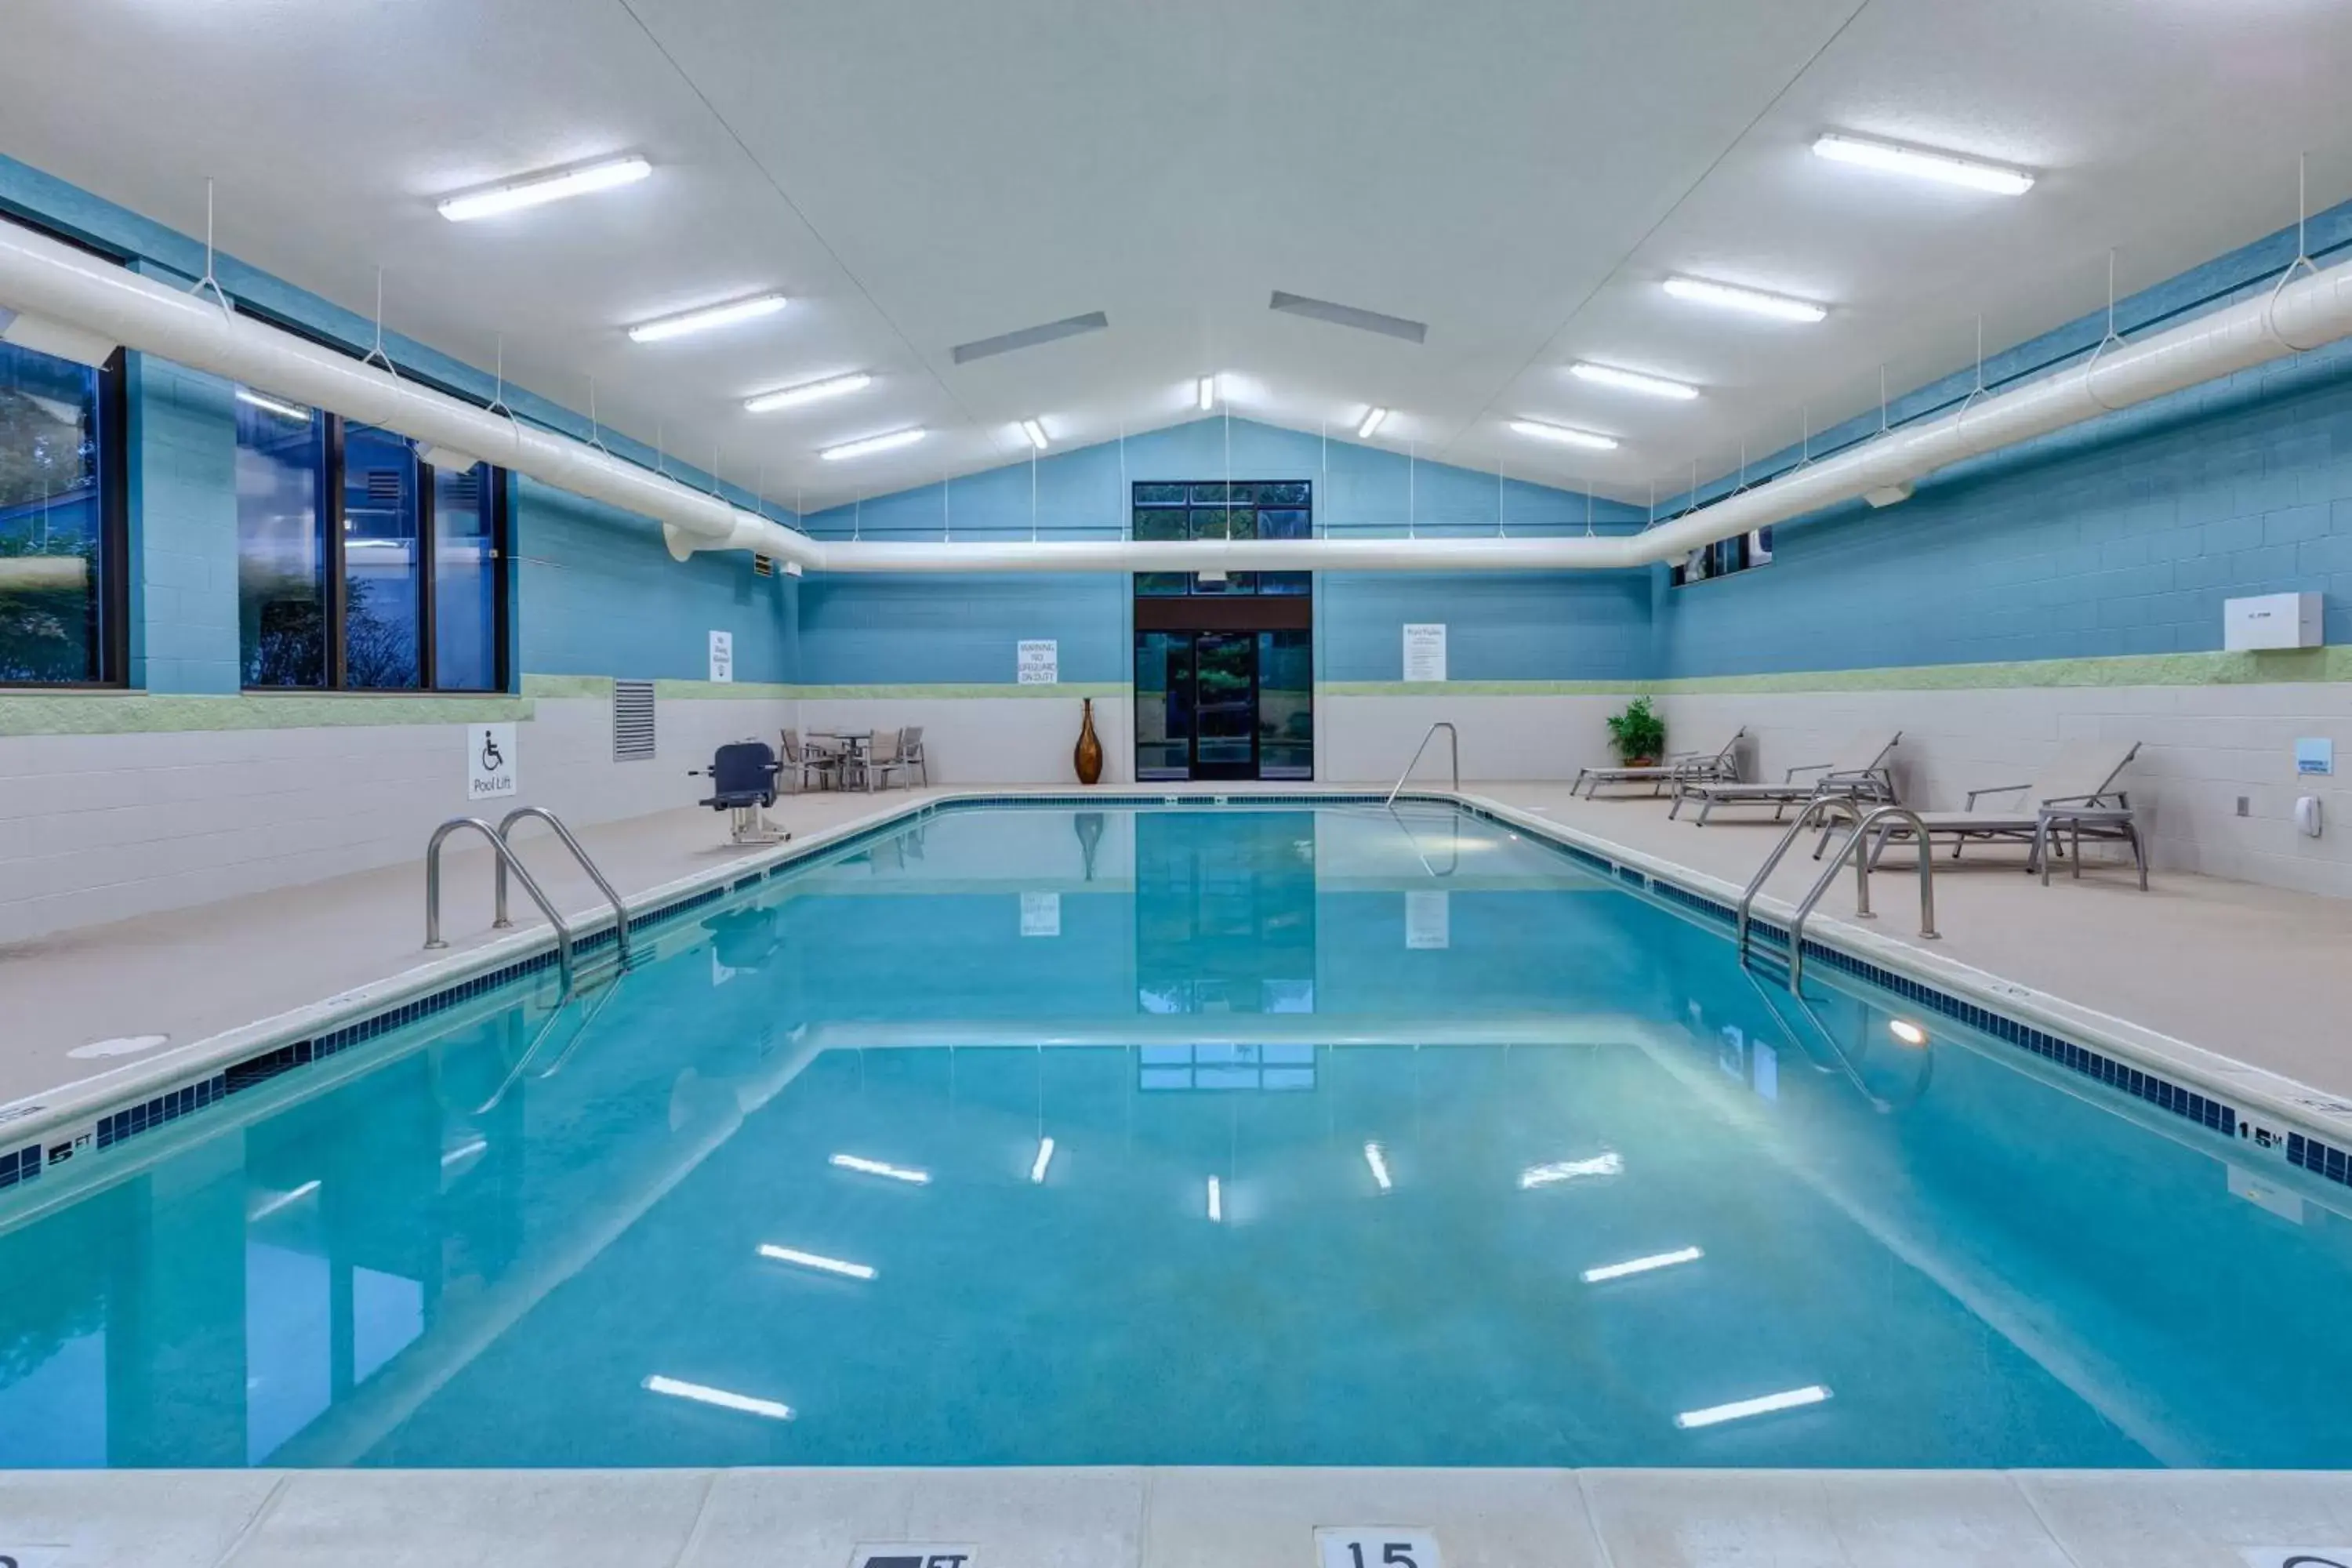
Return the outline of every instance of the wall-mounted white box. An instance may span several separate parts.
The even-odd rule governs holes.
[[[2317,593],[2292,593],[2228,599],[2224,605],[2224,649],[2233,651],[2310,647],[2323,645],[2323,596]]]

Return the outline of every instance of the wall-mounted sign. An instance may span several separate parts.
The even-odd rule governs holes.
[[[709,679],[714,683],[732,683],[732,632],[714,629],[709,632]]]
[[[1017,683],[1022,686],[1058,684],[1058,643],[1055,639],[1021,640],[1017,645]]]
[[[1447,626],[1444,624],[1405,624],[1402,628],[1402,650],[1403,679],[1408,682],[1444,682],[1447,679]]]
[[[519,792],[519,781],[516,726],[512,723],[476,723],[467,728],[467,800],[474,801],[511,797]]]
[[[2324,738],[2298,738],[2294,743],[2295,770],[2299,775],[2331,775],[2333,772],[2333,740]]]

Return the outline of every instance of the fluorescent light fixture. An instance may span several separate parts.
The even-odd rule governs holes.
[[[1698,279],[1676,276],[1666,279],[1662,286],[1668,295],[1689,301],[1788,321],[1817,322],[1826,318],[1826,308],[1806,300]]]
[[[1040,422],[1032,418],[1021,420],[1019,428],[1034,450],[1045,450],[1049,444],[1048,438]]]
[[[917,427],[886,434],[822,449],[819,455],[823,460],[833,461],[856,458],[908,446],[923,439],[928,432],[924,428]]]
[[[848,1153],[835,1153],[829,1157],[829,1163],[835,1167],[882,1177],[913,1184],[928,1184],[931,1177],[927,1171],[899,1166]]]
[[[1764,1414],[1820,1404],[1832,1396],[1826,1386],[1814,1384],[1676,1415],[1675,1426],[1685,1429],[1698,1428]]]
[[[1375,406],[1369,409],[1357,429],[1358,439],[1369,439],[1375,434],[1389,416],[1390,409]]]
[[[1623,1167],[1621,1156],[1612,1151],[1584,1160],[1562,1162],[1529,1167],[1521,1173],[1518,1182],[1519,1188],[1526,1190],[1585,1178],[1621,1174]]]
[[[1212,1223],[1221,1223],[1223,1218],[1222,1193],[1220,1181],[1217,1176],[1212,1175],[1207,1178],[1206,1191],[1207,1216]]]
[[[860,1280],[872,1280],[877,1277],[877,1271],[873,1266],[835,1258],[772,1244],[761,1244],[758,1250],[762,1258]]]
[[[649,1392],[782,1421],[793,1420],[795,1412],[782,1403],[670,1378],[656,1374],[646,1378],[642,1385]]]
[[[644,322],[627,329],[629,339],[641,343],[656,342],[756,320],[782,310],[787,303],[785,295],[772,292]]]
[[[1216,397],[1216,376],[1211,375],[1199,378],[1197,388],[1198,408],[1202,412],[1213,411]]]
[[[1367,1142],[1363,1147],[1363,1156],[1379,1190],[1385,1193],[1391,1190],[1392,1184],[1383,1151],[1378,1142]]]
[[[463,222],[503,214],[635,183],[650,176],[651,165],[644,157],[633,155],[520,179],[440,200],[436,209],[449,221]]]
[[[295,1188],[267,1200],[251,1210],[248,1216],[249,1221],[257,1221],[286,1208],[317,1193],[322,1184],[319,1179],[313,1179]]]
[[[1820,136],[1811,147],[1816,155],[1828,159],[1997,195],[2020,195],[2034,184],[2034,175],[2021,170],[1958,157],[1950,154],[1832,133]]]
[[[1698,395],[1698,388],[1678,382],[1595,363],[1580,362],[1570,366],[1570,374],[1581,380],[1620,390],[1678,401],[1694,400]]]
[[[746,412],[760,414],[786,409],[861,390],[871,384],[872,376],[865,372],[848,374],[788,387],[755,395],[745,400],[743,406]]]
[[[1553,442],[1597,450],[1614,450],[1620,443],[1612,437],[1599,434],[1531,420],[1519,419],[1509,422],[1509,428],[1519,434]]]
[[[1033,1184],[1043,1184],[1055,1151],[1055,1140],[1050,1136],[1041,1136],[1029,1173],[1029,1179]]]
[[[236,401],[271,415],[295,422],[307,424],[312,418],[312,411],[309,408],[240,386],[234,395]]]
[[[488,1145],[487,1139],[477,1138],[447,1151],[440,1157],[440,1165],[446,1169],[486,1152]]]
[[[1704,1256],[1702,1249],[1696,1246],[1636,1258],[1584,1270],[1580,1278],[1586,1284],[1598,1283],[1699,1260]]]
[[[1928,1037],[1926,1031],[1916,1023],[1907,1019],[1895,1018],[1889,1021],[1888,1027],[1890,1034],[1897,1040],[1906,1045],[1915,1047],[1926,1045]]]

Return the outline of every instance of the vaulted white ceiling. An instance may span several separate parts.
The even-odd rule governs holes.
[[[847,5],[791,0],[79,0],[12,12],[0,58],[0,150],[184,231],[201,229],[204,177],[217,178],[222,248],[352,309],[371,312],[381,265],[391,327],[486,367],[502,333],[510,380],[579,409],[594,377],[601,417],[639,437],[812,509],[1023,457],[1016,421],[1037,416],[1062,447],[1191,417],[1193,377],[1216,372],[1237,415],[1348,435],[1370,404],[1395,409],[1380,444],[1631,499],[1734,462],[1875,405],[1880,365],[1898,390],[1968,363],[1979,313],[1997,349],[2101,304],[2110,247],[2128,291],[2294,221],[2295,153],[2309,150],[2314,208],[2352,194],[2352,126],[2340,103],[2352,56],[2352,8],[2326,0],[1200,0],[1154,6],[1068,0]],[[1809,155],[1824,129],[1922,143],[2035,169],[2041,183],[2015,200],[1912,184]],[[631,151],[656,164],[643,184],[483,223],[445,223],[435,198],[530,171]],[[1811,298],[1832,312],[1810,328],[1710,314],[1660,293],[1675,270]],[[649,346],[625,338],[629,322],[774,288],[788,310],[742,330]],[[1427,322],[1420,345],[1268,311],[1278,289]],[[1110,330],[961,366],[952,345],[1096,310]],[[1673,376],[1705,389],[1695,403],[1664,404],[1570,379],[1579,357]],[[877,376],[865,392],[788,413],[744,414],[744,395],[856,369]],[[1615,453],[1564,452],[1507,432],[1522,416],[1615,434]],[[820,463],[818,447],[919,424],[934,433],[918,446],[850,463]]]

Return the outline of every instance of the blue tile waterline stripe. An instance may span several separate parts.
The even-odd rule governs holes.
[[[747,891],[764,881],[843,858],[936,816],[978,810],[1245,809],[1276,805],[1387,805],[1388,795],[1371,791],[1232,795],[982,795],[923,803],[848,834],[789,849],[763,871],[734,875],[626,918],[634,933]],[[271,1047],[198,1079],[99,1117],[96,1149],[109,1148],[280,1076],[555,966],[551,932],[549,948],[320,1034]],[[2241,1110],[2217,1099],[1809,938],[1806,954],[1884,990],[2227,1137],[2236,1138],[2250,1125]],[[1468,801],[1439,795],[1404,794],[1400,803],[1445,807],[1529,838],[1595,873],[1727,926],[1737,918],[1733,908],[1642,868],[1612,858],[1544,831],[1553,825],[1522,823]],[[2346,1152],[2296,1132],[2288,1137],[2288,1161],[2329,1180],[2352,1185]],[[13,1157],[0,1154],[0,1190],[34,1179],[40,1170],[42,1149],[37,1144]],[[575,942],[575,952],[598,952],[617,943],[617,929],[610,925]],[[1751,933],[1786,951],[1787,929],[1760,919],[1751,921]]]

